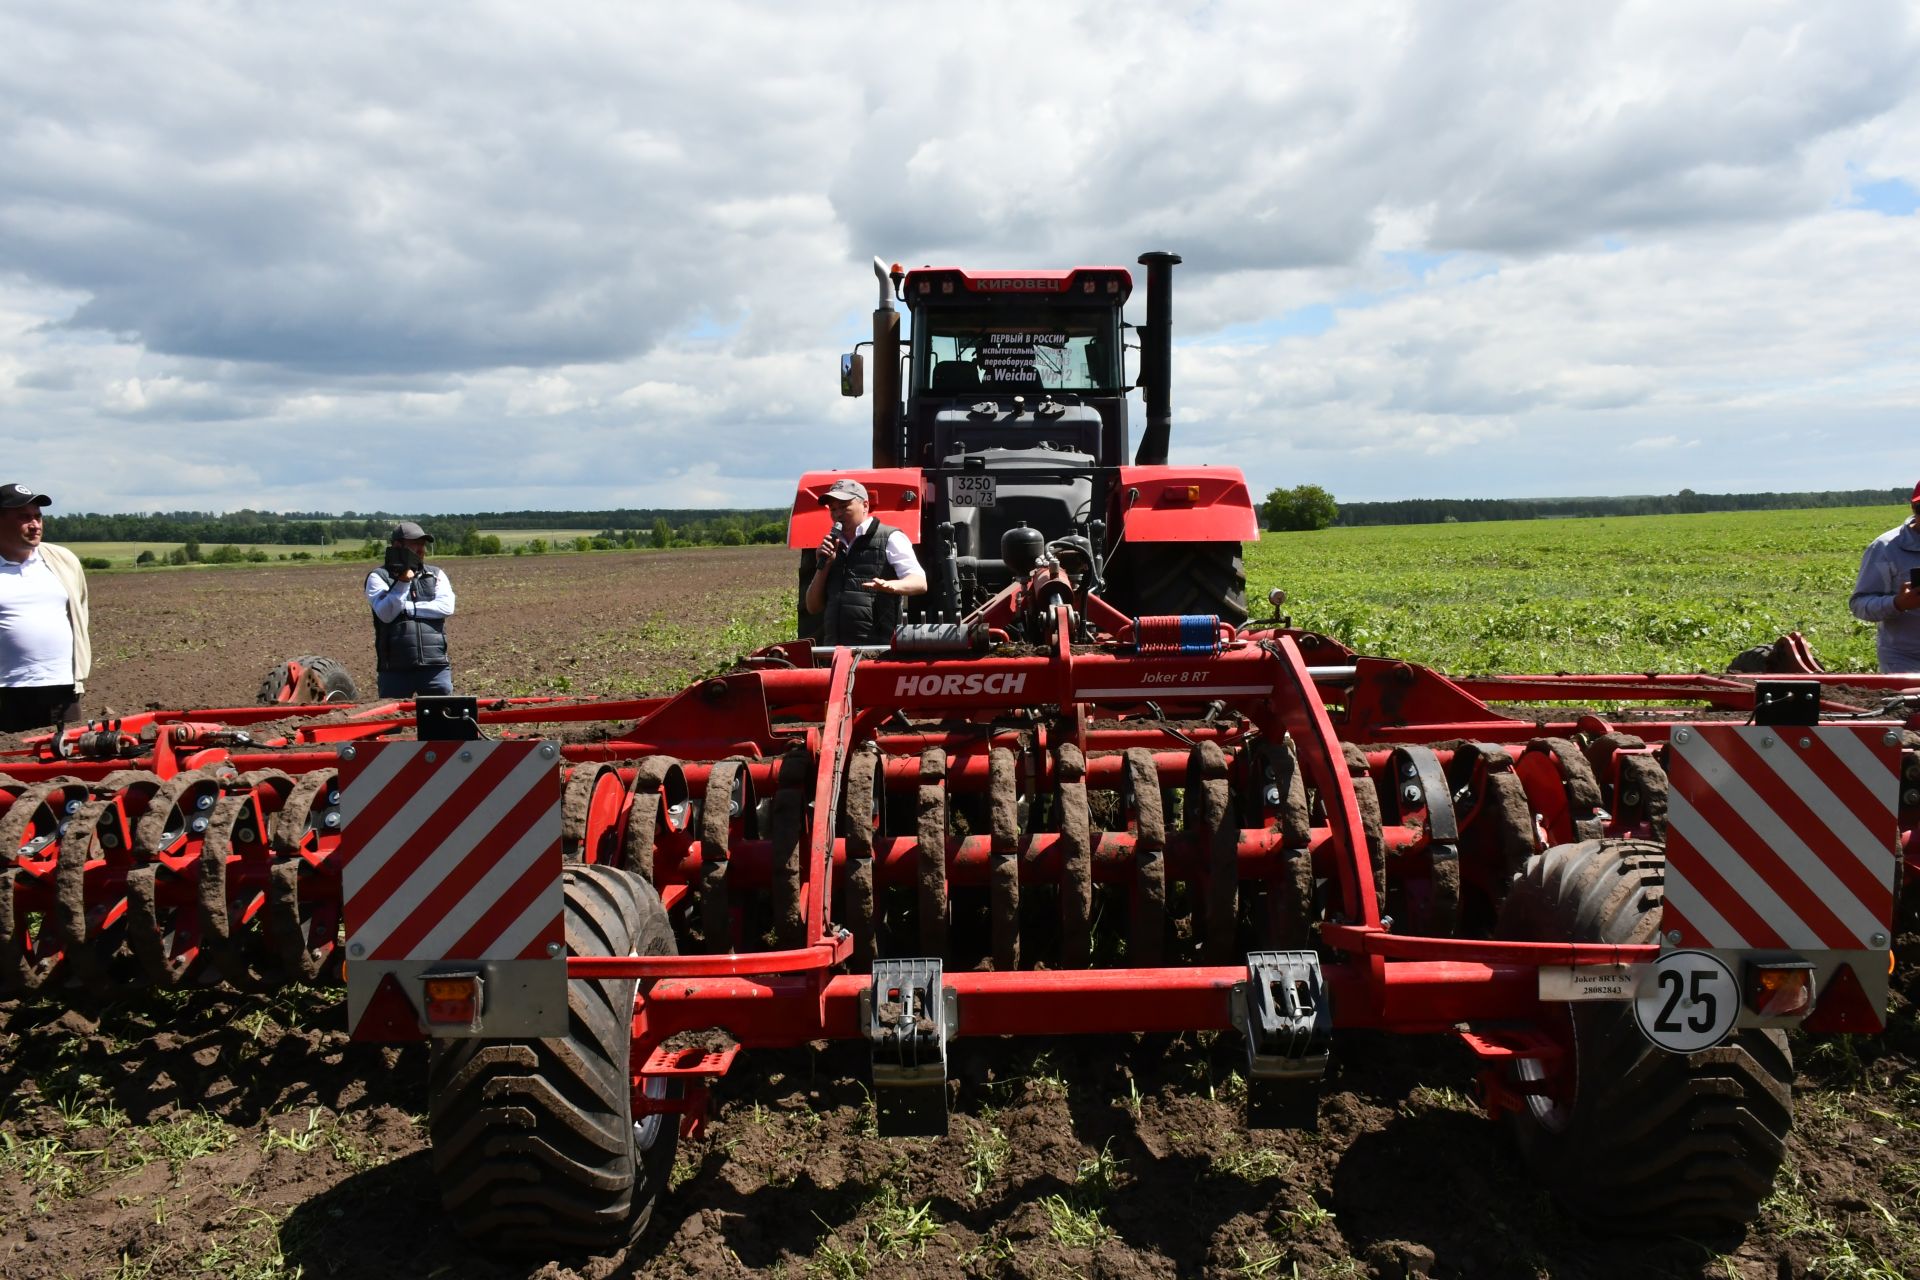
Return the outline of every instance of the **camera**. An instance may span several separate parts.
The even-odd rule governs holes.
[[[1909,583],[1916,589],[1920,589],[1920,566],[1916,566],[1910,570]]]
[[[402,574],[410,570],[417,573],[423,569],[424,563],[420,555],[408,547],[397,544],[389,544],[386,550],[384,568],[389,577],[397,580]]]

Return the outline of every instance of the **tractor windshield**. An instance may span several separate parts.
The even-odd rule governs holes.
[[[916,316],[915,392],[962,394],[975,390],[1020,393],[1054,390],[1104,391],[1122,388],[1115,310],[1104,307],[1068,308],[1052,307],[944,306],[922,308]]]

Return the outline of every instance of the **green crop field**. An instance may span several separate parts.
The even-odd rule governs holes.
[[[1720,671],[1737,652],[1797,629],[1829,670],[1873,670],[1874,629],[1851,618],[1846,604],[1865,545],[1904,516],[1898,508],[1873,508],[1371,527],[1266,535],[1245,550],[1249,595],[1256,619],[1264,616],[1267,590],[1284,587],[1294,625],[1335,636],[1364,652],[1395,656],[1463,674],[1536,671]]]
[[[114,569],[132,569],[140,552],[150,551],[163,562],[168,553],[182,546],[181,542],[146,541],[73,541],[60,543],[78,556],[104,558],[112,561]],[[304,552],[316,560],[331,561],[332,553],[340,547],[305,544],[263,544],[235,544],[242,553],[259,550],[277,562],[280,557]],[[227,544],[202,543],[202,555],[211,555]]]
[[[582,536],[591,537],[601,532],[601,529],[480,529],[480,534],[497,536],[507,550],[530,543],[536,539],[543,539],[551,549],[570,549],[574,539]]]

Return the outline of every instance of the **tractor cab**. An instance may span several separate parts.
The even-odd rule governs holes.
[[[1068,449],[1111,464],[1126,450],[1125,379],[1122,358],[1122,308],[1131,291],[1131,277],[1124,268],[1081,268],[1069,272],[978,275],[957,269],[921,269],[906,275],[902,292],[912,317],[902,447],[903,460],[927,468],[989,449]]]
[[[874,259],[878,295],[870,359],[858,350],[841,358],[842,394],[872,397],[872,467],[802,476],[789,529],[789,545],[800,552],[801,592],[812,575],[813,551],[829,526],[819,498],[837,477],[858,478],[873,495],[870,511],[911,537],[928,572],[930,590],[907,604],[908,621],[958,621],[1013,582],[1026,559],[1005,553],[1009,537],[1050,561],[1056,544],[1072,539],[1087,567],[1075,581],[1136,614],[1213,614],[1237,623],[1246,617],[1239,545],[1258,536],[1244,477],[1234,467],[1168,467],[1171,274],[1179,255],[1152,251],[1139,259],[1147,269],[1146,323],[1130,327],[1123,318],[1134,280],[1125,266],[1084,266],[1054,271],[977,271],[953,266],[893,267]],[[1130,438],[1127,399],[1135,385],[1143,393],[1144,423],[1137,443]],[[1129,334],[1138,338],[1138,377],[1130,379],[1125,356]],[[815,626],[801,602],[800,635],[810,637]]]
[[[920,268],[904,275],[898,293],[911,315],[899,432],[899,458],[927,476],[928,516],[953,526],[954,549],[969,577],[984,588],[1002,576],[995,561],[1005,532],[1024,524],[1051,540],[1080,533],[1103,512],[1110,482],[1102,473],[1125,459],[1128,433],[1122,311],[1133,282],[1124,267],[1089,267],[1057,272],[981,273],[955,268]]]

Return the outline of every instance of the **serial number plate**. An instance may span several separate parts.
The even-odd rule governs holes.
[[[1581,966],[1541,966],[1538,971],[1538,996],[1543,1001],[1630,1001],[1635,997],[1639,966],[1620,964]]]
[[[960,475],[952,478],[950,484],[950,504],[956,506],[991,507],[996,504],[997,484],[995,477],[980,475]]]

